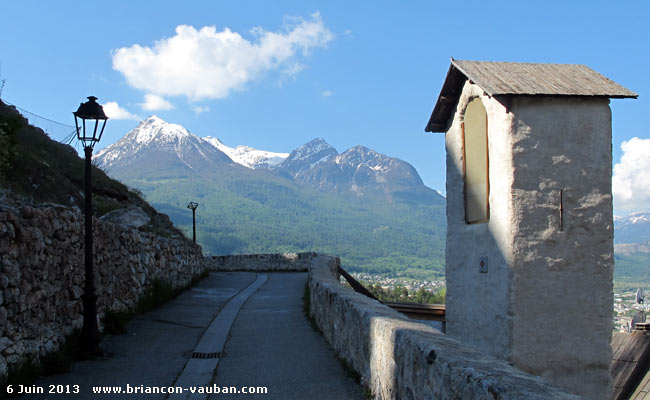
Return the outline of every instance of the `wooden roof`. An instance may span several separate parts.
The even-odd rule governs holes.
[[[437,102],[425,130],[429,132],[444,132],[447,128],[447,122],[454,109],[465,81],[469,80],[483,89],[487,95],[496,97],[505,96],[579,96],[617,98],[638,98],[637,94],[625,88],[584,65],[570,64],[524,63],[472,61],[456,60],[452,58],[451,63]]]
[[[650,369],[645,375],[641,381],[637,386],[634,392],[629,397],[630,400],[650,400]]]
[[[644,377],[648,371],[650,365],[649,361],[650,353],[650,331],[633,331],[633,333],[614,332],[612,339],[612,361],[610,367],[610,372],[612,376],[613,392],[613,400],[620,400],[629,399],[631,394],[646,396],[640,393],[645,389]]]

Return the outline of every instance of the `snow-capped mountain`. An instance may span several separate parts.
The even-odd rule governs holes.
[[[618,216],[614,216],[614,220],[615,224],[620,227],[624,226],[637,224],[650,223],[650,213],[646,213],[640,212],[642,213],[634,213],[624,217]]]
[[[257,149],[247,146],[238,146],[234,148],[227,146],[217,138],[209,137],[202,138],[188,131],[180,125],[166,122],[153,114],[117,142],[107,148],[100,151],[96,157],[99,163],[108,170],[131,163],[136,155],[142,156],[153,149],[164,151],[173,150],[180,161],[192,169],[192,164],[188,158],[194,158],[198,156],[205,160],[214,159],[219,162],[235,163],[251,169],[272,169],[285,160],[290,155],[286,153],[276,153]],[[207,166],[202,164],[202,168]]]
[[[162,179],[178,177],[188,177],[194,174],[206,175],[206,179],[214,179],[215,174],[222,174],[226,172],[240,176],[242,180],[253,179],[264,179],[262,170],[271,170],[275,174],[301,185],[310,186],[324,192],[351,193],[360,196],[379,196],[390,201],[397,199],[410,201],[443,202],[443,198],[436,192],[424,185],[415,168],[402,160],[384,155],[363,146],[357,146],[340,153],[321,138],[316,138],[294,150],[290,154],[265,151],[245,146],[229,147],[215,137],[201,138],[179,125],[166,122],[152,115],[114,144],[100,151],[95,158],[98,164],[112,175],[121,179]],[[243,170],[248,170],[250,174],[244,174]]]
[[[176,124],[168,123],[156,116],[150,116],[118,141],[97,153],[95,159],[98,164],[107,171],[122,170],[131,175],[171,174],[175,176],[189,173],[215,169],[220,165],[229,164],[233,162],[227,155],[220,151],[207,141],[191,133],[181,126]]]
[[[255,149],[251,147],[240,145],[234,148],[227,146],[219,139],[208,136],[203,139],[210,143],[219,150],[228,155],[234,162],[251,169],[256,169],[261,168],[268,169],[272,169],[284,161],[289,155],[289,153],[279,153]]]
[[[302,184],[314,187],[321,191],[348,192],[361,196],[372,194],[386,196],[391,200],[396,197],[411,200],[421,200],[425,198],[432,201],[442,201],[442,197],[436,192],[425,186],[415,168],[408,163],[398,159],[381,154],[364,146],[356,146],[340,154],[322,139],[317,138],[293,151],[286,160],[277,167],[276,173]]]
[[[614,216],[615,243],[650,243],[650,213],[634,213],[624,217]]]
[[[367,184],[371,182],[377,185],[388,185],[409,187],[422,186],[423,182],[414,167],[404,161],[378,153],[373,150],[363,146],[356,146],[337,156],[333,161],[342,170],[349,170],[352,174],[354,184]]]
[[[338,154],[337,150],[326,142],[321,138],[316,138],[292,151],[289,155],[277,168],[278,174],[285,177],[290,178],[299,182],[301,181],[300,177],[308,171],[321,164],[330,160]]]

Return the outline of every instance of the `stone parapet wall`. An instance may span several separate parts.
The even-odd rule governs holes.
[[[414,321],[391,309],[340,284],[336,272],[339,261],[337,257],[315,257],[309,273],[310,303],[310,314],[336,353],[350,364],[362,376],[362,383],[369,387],[375,399],[530,399],[553,399],[564,400],[580,398],[513,367],[504,361],[484,354],[475,349],[450,338],[428,325]],[[469,321],[466,329],[473,329]]]
[[[249,271],[307,271],[309,268],[313,259],[320,255],[313,252],[305,252],[301,253],[282,253],[260,254],[227,255],[206,257],[207,268],[214,271],[240,271],[244,270]]]
[[[57,349],[67,336],[82,325],[82,300],[84,277],[84,216],[78,209],[52,205],[39,207],[21,205],[14,207],[0,206],[0,380],[7,374],[8,368],[15,367],[28,360],[38,360],[40,356]],[[100,319],[107,310],[124,311],[134,307],[143,293],[156,279],[178,287],[186,286],[206,269],[200,247],[181,237],[162,237],[150,232],[125,227],[94,219],[94,250],[95,282],[98,297],[97,306]]]

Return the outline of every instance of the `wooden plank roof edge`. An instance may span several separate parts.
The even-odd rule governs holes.
[[[633,393],[636,388],[641,382],[645,373],[648,369],[648,358],[650,354],[650,334],[635,332],[636,333],[624,334],[619,333],[612,336],[612,340],[613,350],[610,371],[612,375],[612,385],[614,390],[613,397],[616,400],[621,400],[626,398]]]
[[[449,104],[456,101],[460,94],[450,93],[450,87],[454,82],[450,82],[454,76],[454,71],[458,71],[463,76],[481,87],[489,97],[506,96],[575,97],[610,98],[622,99],[625,98],[639,98],[638,94],[626,88],[584,64],[537,63],[515,62],[487,61],[457,60],[451,57],[449,67],[430,117],[425,127],[425,132],[444,132],[448,124],[448,119],[453,107],[442,108],[442,104]],[[573,67],[583,72],[587,72],[607,84],[611,87],[599,93],[593,90],[594,94],[580,93],[544,93],[541,91],[533,93],[496,92],[487,87],[485,83],[481,84],[481,77],[476,77],[463,67],[462,63],[473,63],[477,64],[484,63],[494,65],[517,65],[543,67]],[[611,86],[618,87],[615,91]]]
[[[466,60],[453,60],[452,58],[452,65],[457,69],[471,81],[475,82],[476,84],[476,80],[472,78],[470,74],[457,63],[459,62],[468,61]],[[493,93],[488,92],[486,88],[481,87],[486,93],[488,96],[493,97]]]
[[[597,71],[584,64],[579,64],[569,63],[565,64],[559,63],[542,63],[520,62],[492,61],[464,60],[456,60],[452,58],[452,64],[469,79],[480,86],[489,96],[510,94],[515,95],[527,95],[518,93],[502,93],[490,92],[485,88],[479,84],[480,80],[462,67],[462,63],[501,65],[513,65],[535,67],[554,67],[558,68],[573,67],[584,70],[585,69],[596,75],[601,79],[611,84],[619,87],[630,94],[598,94],[594,95],[580,94],[557,94],[533,93],[528,95],[564,96],[595,97],[622,98],[638,98],[638,94],[628,89]]]
[[[436,113],[436,109],[438,108],[438,104],[445,103],[450,103],[456,100],[456,97],[451,98],[443,94],[447,82],[453,69],[455,68],[453,64],[454,59],[455,58],[451,57],[451,62],[449,66],[444,80],[437,99],[427,124],[425,127],[425,132],[442,132],[438,126],[443,124],[439,122],[434,122],[434,118]],[[434,125],[436,126],[434,129]]]

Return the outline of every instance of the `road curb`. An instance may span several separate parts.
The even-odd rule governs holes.
[[[188,361],[174,384],[175,387],[181,387],[185,389],[184,393],[178,393],[170,394],[166,399],[173,400],[204,400],[208,397],[207,393],[190,392],[189,388],[207,387],[212,383],[214,372],[217,366],[231,327],[241,308],[251,295],[257,291],[269,279],[267,274],[258,274],[255,281],[235,296],[224,306],[205,331],[194,350],[193,356]]]

